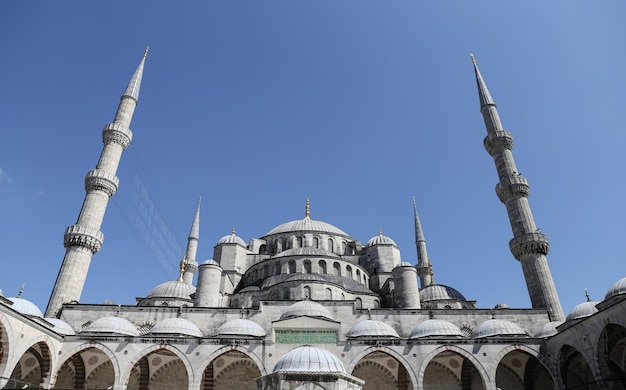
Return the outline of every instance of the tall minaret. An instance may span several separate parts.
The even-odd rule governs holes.
[[[564,316],[546,258],[549,248],[549,243],[547,237],[537,229],[528,201],[529,187],[527,180],[520,175],[515,163],[512,152],[513,144],[513,139],[511,134],[503,129],[495,104],[488,90],[476,63],[474,56],[471,55],[477,81],[481,110],[488,134],[484,140],[485,148],[495,161],[499,182],[496,187],[496,192],[501,202],[505,204],[514,236],[509,243],[510,249],[513,255],[521,264],[533,308],[546,309],[550,312],[553,321],[564,321]]]
[[[432,276],[432,267],[427,252],[425,239],[418,214],[415,199],[413,196],[414,219],[415,223],[415,236],[418,262],[416,267],[420,280],[420,288],[423,288],[433,283]]]
[[[185,261],[183,277],[183,281],[188,284],[192,284],[194,274],[198,268],[198,264],[196,260],[197,251],[199,239],[199,233],[200,207],[202,198],[200,197],[198,201],[197,207],[194,218],[188,238],[188,242],[185,255]]]
[[[116,173],[122,153],[130,143],[132,139],[132,133],[129,127],[138,99],[145,61],[148,52],[146,48],[140,63],[120,100],[118,108],[113,122],[105,126],[102,133],[104,147],[95,169],[87,173],[85,180],[86,195],[76,224],[68,227],[64,234],[64,245],[67,250],[50,298],[46,312],[46,317],[55,317],[63,303],[79,301],[93,254],[99,251],[104,240],[104,236],[100,229],[109,199],[118,190],[119,182]]]

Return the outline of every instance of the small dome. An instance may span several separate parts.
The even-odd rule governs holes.
[[[196,292],[196,287],[190,284],[180,281],[169,281],[159,285],[152,290],[147,296],[147,298],[176,298],[185,299],[189,300],[191,295]]]
[[[389,325],[383,322],[374,320],[365,320],[353,326],[351,330],[347,333],[348,337],[399,337],[398,333]]]
[[[175,334],[192,336],[197,337],[203,337],[201,330],[192,322],[188,320],[181,318],[169,318],[158,322],[146,333],[149,334]]]
[[[266,233],[264,237],[281,233],[308,231],[326,233],[349,237],[348,234],[334,226],[324,222],[311,219],[307,217],[301,220],[291,221],[278,226]]]
[[[509,305],[505,303],[499,303],[494,306],[494,309],[498,310],[501,309],[509,309]]]
[[[606,300],[614,296],[625,294],[626,294],[626,277],[625,277],[616,282],[608,291],[605,296],[605,300]]]
[[[118,317],[104,317],[93,322],[79,333],[112,333],[133,336],[139,335],[139,332],[136,326],[126,319]]]
[[[329,372],[330,373],[347,373],[340,359],[330,352],[322,349],[311,346],[302,346],[294,349],[283,356],[274,367],[273,372],[288,372],[311,373]]]
[[[458,327],[452,323],[444,320],[434,319],[429,319],[416,326],[412,331],[409,337],[411,339],[430,337],[442,336],[446,337],[453,336],[463,337],[464,335]]]
[[[69,324],[62,320],[55,318],[45,318],[43,319],[53,325],[53,330],[57,333],[64,335],[75,335],[75,331],[73,329]]]
[[[243,319],[235,319],[225,323],[217,329],[216,335],[221,336],[242,336],[263,337],[266,335],[266,331],[257,323],[251,320]]]
[[[546,338],[554,335],[558,333],[557,329],[555,328],[564,323],[562,322],[564,321],[552,321],[545,324],[540,332],[537,333],[535,337],[540,338]]]
[[[39,317],[43,317],[41,310],[33,303],[25,299],[17,297],[7,298],[7,299],[14,303],[10,307],[14,310],[22,314],[26,315]]]
[[[477,327],[472,334],[472,337],[479,338],[497,336],[522,336],[527,337],[529,334],[516,324],[509,321],[498,319],[492,319],[484,322]]]
[[[594,301],[588,301],[578,305],[573,308],[567,316],[566,321],[582,318],[590,316],[598,311],[596,305],[600,302]]]
[[[421,289],[419,293],[421,302],[424,302],[440,300],[453,300],[466,301],[466,299],[460,292],[453,288],[445,285],[437,284],[431,284]]]
[[[200,265],[213,265],[220,266],[220,264],[216,261],[212,259],[209,259],[205,261]]]
[[[397,246],[395,242],[390,238],[386,236],[382,235],[382,231],[379,230],[379,231],[378,235],[373,237],[366,243],[366,247],[368,247],[378,245],[392,245]]]
[[[393,268],[406,267],[412,267],[412,268],[414,267],[411,263],[403,261],[401,262]]]
[[[243,239],[236,235],[234,227],[231,233],[231,234],[224,236],[218,240],[217,245],[226,244],[237,244],[246,247],[247,245]]]
[[[307,300],[303,300],[293,304],[282,314],[280,318],[281,320],[291,318],[303,316],[312,317],[320,317],[328,319],[333,320],[333,319],[330,313],[325,307],[320,304],[313,301]]]

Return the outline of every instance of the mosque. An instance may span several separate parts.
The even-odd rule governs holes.
[[[499,181],[495,189],[509,216],[513,237],[509,244],[513,257],[520,262],[533,308],[513,308],[503,305],[484,309],[452,287],[435,283],[416,206],[414,210],[417,265],[404,262],[396,242],[380,233],[363,243],[338,227],[311,218],[308,199],[303,219],[287,222],[246,242],[233,231],[215,244],[213,258],[198,264],[196,257],[200,233],[200,201],[194,215],[178,280],[164,282],[131,305],[81,303],[80,298],[92,257],[104,242],[100,229],[109,200],[118,188],[117,170],[122,153],[132,140],[130,125],[138,99],[147,51],[121,98],[115,117],[103,130],[103,149],[96,168],[87,173],[85,180],[86,195],[76,224],[67,228],[63,237],[66,253],[45,313],[23,297],[0,297],[0,388],[156,390],[160,389],[219,390],[287,389],[300,390],[420,390],[626,389],[626,277],[609,287],[603,302],[586,301],[564,316],[547,261],[549,238],[537,229],[528,201],[529,185],[515,165],[512,134],[503,129],[495,103],[472,56],[481,111],[487,131],[483,146],[494,160]]]

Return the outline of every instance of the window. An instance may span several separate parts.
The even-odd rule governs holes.
[[[319,263],[319,273],[322,274],[327,274],[327,266],[325,261],[324,260],[320,260]]]
[[[311,262],[309,260],[305,260],[304,263],[304,273],[309,274],[311,274]]]

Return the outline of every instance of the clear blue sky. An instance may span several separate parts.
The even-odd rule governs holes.
[[[107,299],[128,305],[160,283],[177,277],[162,270],[178,268],[198,197],[203,196],[199,261],[211,258],[214,244],[234,226],[246,242],[287,221],[303,218],[305,198],[310,195],[312,218],[331,223],[364,243],[381,229],[401,246],[403,260],[416,263],[411,196],[416,197],[437,282],[453,286],[485,308],[504,301],[513,307],[530,307],[521,267],[509,252],[508,241],[512,236],[505,209],[495,196],[495,165],[481,144],[485,135],[469,53],[473,51],[500,112],[505,128],[514,134],[517,168],[531,182],[531,205],[537,224],[552,242],[549,262],[565,313],[584,300],[584,287],[599,301],[614,282],[626,275],[625,248],[626,87],[626,6],[624,2],[540,1],[320,1],[161,2],[157,1],[58,2],[0,2],[0,134],[0,287],[6,296],[14,296],[25,282],[24,296],[44,310],[64,254],[62,238],[65,227],[75,223],[84,196],[83,177],[96,164],[102,147],[101,128],[112,121],[119,99],[147,44],[150,48],[139,102],[132,125],[134,141],[124,155],[118,172],[121,188],[109,204],[102,229],[106,237],[102,250],[94,256],[81,302],[98,304]],[[172,232],[174,252],[166,268],[129,223],[140,195],[141,180]]]

